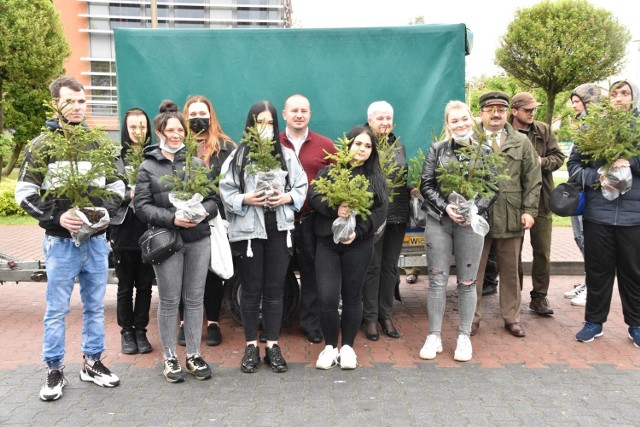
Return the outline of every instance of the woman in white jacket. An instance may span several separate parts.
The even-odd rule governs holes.
[[[260,101],[252,106],[247,117],[245,131],[257,125],[262,135],[274,139],[273,154],[280,156],[281,169],[286,173],[284,190],[268,195],[262,190],[256,191],[255,175],[247,172],[246,167],[251,163],[249,146],[244,142],[230,155],[222,168],[223,177],[219,187],[229,225],[229,238],[242,284],[240,307],[246,342],[246,346],[241,365],[241,371],[247,373],[257,372],[260,360],[257,340],[260,311],[267,341],[265,361],[274,372],[287,372],[287,364],[278,345],[278,340],[282,318],[285,278],[292,249],[291,231],[294,227],[294,212],[301,208],[306,198],[307,186],[306,176],[294,152],[282,146],[278,140],[279,131],[276,110],[269,101]]]

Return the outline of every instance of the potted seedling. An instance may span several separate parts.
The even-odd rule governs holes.
[[[286,172],[282,170],[280,159],[278,154],[274,154],[274,146],[276,142],[273,138],[262,136],[262,125],[257,124],[245,130],[241,142],[246,143],[249,150],[247,156],[250,161],[246,167],[247,175],[255,175],[256,186],[255,191],[259,192],[263,191],[267,197],[271,196],[277,191],[284,192],[285,184]]]

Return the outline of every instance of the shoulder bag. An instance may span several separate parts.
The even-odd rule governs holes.
[[[549,209],[557,215],[565,217],[568,216],[577,216],[583,213],[586,203],[586,193],[584,183],[584,170],[582,170],[583,180],[582,178],[583,185],[575,181],[574,177],[578,172],[574,173],[566,183],[559,184],[550,194],[549,203]]]
[[[158,265],[183,248],[183,242],[180,233],[177,229],[151,226],[140,238],[138,242],[141,249],[141,257],[143,262],[154,265]]]

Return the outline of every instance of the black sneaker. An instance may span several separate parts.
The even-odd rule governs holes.
[[[92,365],[85,359],[83,366],[80,372],[80,380],[88,382],[92,382],[102,387],[114,387],[119,385],[119,379],[116,375],[111,373],[109,369],[99,360],[94,361]]]
[[[44,401],[51,401],[59,399],[63,394],[62,389],[67,385],[67,381],[63,373],[64,366],[57,370],[48,370],[47,375],[45,382],[42,387],[39,394],[40,399]]]
[[[193,355],[186,358],[186,369],[187,373],[194,375],[197,380],[204,380],[208,379],[212,377],[212,373],[210,368],[208,365],[200,355]]]
[[[277,344],[273,344],[272,348],[266,347],[266,353],[264,359],[265,363],[269,364],[272,371],[278,373],[282,373],[287,371],[288,367],[286,362],[283,356],[280,348]]]
[[[184,327],[183,325],[180,325],[177,340],[177,344],[181,346],[186,346],[186,342],[185,338]]]
[[[209,346],[216,346],[220,345],[222,341],[222,337],[220,328],[218,324],[213,323],[207,326],[207,337],[206,344]]]
[[[241,365],[241,371],[244,373],[253,373],[257,371],[259,363],[260,363],[259,348],[252,344],[246,346],[244,354]]]
[[[138,352],[142,354],[148,353],[152,351],[152,347],[148,339],[144,330],[140,330],[136,329],[135,332],[135,338],[137,346]]]
[[[183,382],[187,376],[180,366],[177,358],[169,358],[164,361],[164,368],[163,373],[165,377],[168,382],[173,383]]]
[[[124,354],[138,354],[138,348],[134,334],[133,330],[129,330],[121,332],[121,352]]]

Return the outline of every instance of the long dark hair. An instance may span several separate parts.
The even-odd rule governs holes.
[[[280,133],[278,123],[278,115],[273,104],[266,100],[262,100],[253,104],[248,112],[244,130],[246,131],[256,125],[257,116],[264,111],[270,111],[273,121],[273,138],[275,142],[272,153],[279,156],[281,167],[283,171],[287,172],[286,180],[289,184],[288,170],[284,158],[280,141]],[[244,193],[244,172],[248,159],[249,150],[246,142],[242,142],[237,150],[237,155],[240,156],[239,162],[241,166],[240,170],[236,170],[236,174],[240,179],[240,191]]]
[[[153,128],[151,130],[152,124],[146,112],[140,108],[135,107],[128,110],[125,114],[123,119],[123,123],[121,127],[121,145],[125,151],[135,142],[130,139],[127,123],[128,117],[131,115],[143,115],[146,119],[146,124],[147,128],[146,133],[146,137],[149,141],[147,145],[153,145],[152,140]]]
[[[351,148],[354,140],[357,136],[364,133],[368,135],[372,144],[372,150],[368,159],[363,163],[362,167],[373,191],[382,201],[388,197],[388,191],[385,178],[380,167],[380,164],[376,138],[369,126],[358,125],[351,129],[347,135],[347,139],[349,140],[348,147]]]

